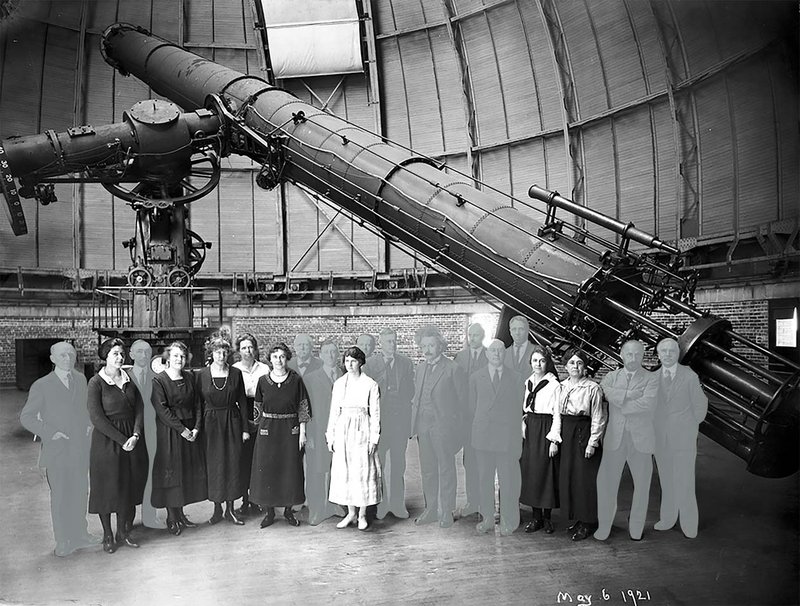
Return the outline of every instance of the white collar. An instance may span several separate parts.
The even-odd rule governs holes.
[[[105,366],[98,371],[98,375],[109,385],[113,386],[117,386],[117,383],[110,377],[105,373]],[[126,372],[121,371],[122,381],[120,386],[124,386],[128,382],[131,380]]]
[[[68,378],[66,377],[71,377],[71,371],[66,371],[60,368],[56,367],[54,369],[55,373],[59,378],[62,382]]]

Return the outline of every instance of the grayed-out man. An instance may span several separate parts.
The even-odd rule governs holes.
[[[318,369],[322,367],[322,361],[318,358],[313,356],[313,340],[311,336],[304,333],[299,333],[295,338],[293,343],[295,355],[287,362],[286,366],[291,369],[299,373],[302,378],[305,374]]]
[[[624,367],[609,373],[601,380],[601,386],[609,404],[608,421],[603,442],[603,453],[597,477],[598,511],[598,528],[594,534],[595,539],[607,540],[617,509],[617,497],[622,473],[627,463],[632,476],[634,488],[629,519],[629,535],[632,540],[641,540],[646,517],[652,473],[652,457],[655,447],[655,436],[653,423],[658,393],[658,381],[654,374],[642,368],[644,346],[639,340],[630,340],[622,345],[621,354]]]
[[[456,363],[445,356],[446,342],[436,327],[427,326],[416,331],[416,341],[424,357],[424,361],[418,364],[415,371],[415,393],[412,411],[412,431],[418,440],[425,509],[414,521],[418,525],[439,521],[440,527],[446,528],[453,525],[457,482],[455,456],[462,444],[464,402],[467,401],[467,379],[463,371]]]
[[[392,328],[383,328],[379,334],[380,355],[369,356],[363,370],[370,377],[378,383],[381,399],[381,432],[378,450],[382,469],[383,483],[383,498],[377,507],[377,518],[382,519],[390,512],[399,518],[407,518],[409,514],[405,505],[405,492],[404,475],[406,464],[406,449],[411,432],[412,400],[414,393],[414,365],[411,359],[397,352],[397,334]]]
[[[698,376],[693,370],[677,363],[680,355],[678,342],[668,337],[658,343],[657,352],[662,367],[657,373],[659,388],[654,423],[656,440],[655,445],[655,455],[661,489],[660,519],[655,525],[656,530],[670,530],[679,519],[681,529],[687,538],[696,538],[698,530],[698,509],[695,491],[695,469],[699,426],[707,414],[708,399],[703,390]]]
[[[528,338],[530,330],[527,318],[521,315],[518,315],[511,318],[509,322],[509,330],[513,343],[506,349],[505,358],[505,365],[519,373],[525,378],[531,373],[530,361],[533,345]]]
[[[494,529],[495,495],[495,475],[499,489],[500,517],[500,535],[510,535],[520,525],[519,498],[521,487],[521,474],[519,461],[522,448],[522,441],[519,430],[521,406],[524,390],[524,379],[520,374],[504,365],[505,346],[502,341],[494,339],[487,348],[488,365],[471,374],[469,381],[469,398],[474,415],[471,433],[471,445],[474,450],[479,473],[480,513],[483,520],[476,525],[478,532],[484,533]]]
[[[130,347],[129,354],[134,363],[132,368],[126,370],[141,394],[144,407],[144,427],[145,439],[151,443],[151,449],[147,479],[143,496],[141,511],[143,525],[150,528],[159,529],[165,529],[167,524],[156,515],[157,510],[151,505],[153,463],[155,456],[156,426],[156,413],[151,403],[152,381],[155,374],[151,368],[152,349],[148,342],[141,340],[136,340]]]
[[[465,489],[467,502],[460,510],[460,517],[471,515],[478,512],[480,497],[478,490],[478,469],[474,450],[471,444],[471,437],[473,417],[471,409],[464,414],[463,445],[463,463],[465,471]],[[486,349],[483,345],[485,331],[481,323],[473,323],[468,326],[466,343],[463,349],[456,354],[455,361],[464,371],[467,377],[487,365],[487,358]]]
[[[356,346],[363,351],[366,359],[369,360],[374,353],[376,349],[376,341],[374,336],[368,333],[364,333],[358,336],[356,343]]]
[[[20,416],[21,425],[41,439],[39,466],[44,469],[51,493],[51,513],[54,536],[56,543],[54,553],[58,556],[66,556],[81,548],[99,544],[101,539],[89,534],[87,520],[89,459],[92,425],[87,410],[87,380],[74,367],[77,356],[76,351],[70,343],[62,341],[51,346],[50,357],[55,369],[33,383]]]

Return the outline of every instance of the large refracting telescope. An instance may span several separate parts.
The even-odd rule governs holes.
[[[189,132],[184,149],[202,150],[219,171],[218,158],[240,153],[261,165],[256,183],[268,189],[288,180],[341,208],[386,237],[429,258],[438,267],[529,318],[534,338],[562,352],[569,344],[584,347],[594,359],[593,369],[616,366],[619,346],[628,338],[639,338],[651,345],[668,336],[679,340],[682,362],[696,369],[711,397],[710,413],[700,430],[745,460],[749,471],[766,477],[783,477],[798,469],[798,390],[800,367],[733,331],[730,322],[699,309],[694,303],[695,280],[682,271],[679,250],[652,235],[533,185],[528,194],[534,201],[511,198],[441,164],[310,105],[260,79],[211,62],[135,26],[118,23],[105,30],[101,48],[106,61],[124,75],[133,75],[182,108],[180,120],[203,120],[203,127]],[[16,178],[29,193],[53,170],[53,142],[60,136],[2,141],[7,164],[2,176]],[[116,179],[179,183],[190,167],[175,161],[169,175],[152,175],[144,160],[155,154],[175,154],[177,147],[156,136],[146,141],[126,141],[118,146],[126,158]],[[147,187],[137,186],[122,193],[147,205]],[[42,150],[38,161],[19,153],[21,142]],[[98,129],[92,136],[93,149],[113,142]],[[782,375],[768,369],[773,361],[790,370]],[[59,158],[62,168],[70,163],[63,145]],[[665,323],[671,316],[681,321]]]

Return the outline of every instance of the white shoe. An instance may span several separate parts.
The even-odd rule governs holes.
[[[363,531],[367,529],[368,527],[368,523],[366,519],[367,518],[359,518],[358,521],[358,529]]]
[[[339,522],[336,526],[337,528],[342,529],[347,527],[353,522],[355,518],[354,516],[350,516],[348,515]]]

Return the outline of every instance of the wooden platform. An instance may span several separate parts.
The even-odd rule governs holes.
[[[243,528],[224,523],[185,531],[180,537],[140,527],[138,515],[135,532],[141,549],[120,548],[114,555],[106,554],[98,547],[80,551],[67,558],[54,557],[47,485],[36,466],[38,447],[17,420],[26,392],[0,388],[0,490],[3,516],[0,522],[0,604],[204,605],[295,604],[378,604],[537,605],[590,603],[614,606],[798,604],[798,477],[772,481],[747,474],[741,461],[701,436],[697,476],[701,521],[698,539],[688,541],[679,531],[657,532],[651,528],[656,519],[660,492],[654,476],[645,540],[636,543],[628,539],[626,527],[631,483],[626,472],[616,523],[609,541],[571,543],[555,511],[556,533],[526,535],[521,530],[509,537],[476,534],[474,517],[457,521],[453,528],[416,527],[411,520],[375,520],[370,531],[338,530],[333,519],[318,526],[289,527],[279,515],[274,526],[261,531],[252,517]],[[412,516],[423,508],[417,453],[413,441],[408,453],[407,504]],[[207,502],[186,507],[189,518],[200,523],[208,519],[213,508]],[[100,535],[99,520],[90,516],[90,531]],[[464,504],[462,472],[460,468],[458,505]]]

